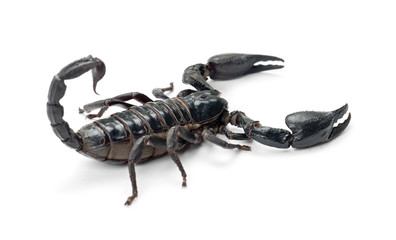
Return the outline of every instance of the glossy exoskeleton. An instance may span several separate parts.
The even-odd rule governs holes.
[[[325,112],[304,111],[291,114],[286,117],[286,124],[292,131],[262,126],[259,122],[251,119],[240,111],[228,112],[228,102],[219,96],[219,92],[211,87],[207,82],[208,77],[214,80],[222,80],[233,79],[248,74],[268,70],[282,68],[283,64],[267,65],[257,63],[269,61],[282,63],[282,59],[273,56],[240,54],[222,54],[210,58],[207,64],[198,64],[188,67],[183,74],[183,82],[192,85],[196,90],[183,90],[174,98],[170,98],[163,93],[173,89],[173,85],[167,88],[155,88],[152,94],[161,100],[154,101],[144,94],[137,92],[131,92],[85,105],[80,111],[88,113],[96,109],[100,109],[97,114],[87,114],[88,118],[100,117],[111,106],[125,107],[125,111],[114,113],[110,117],[97,120],[84,126],[75,133],[63,118],[63,108],[59,102],[65,94],[66,89],[65,80],[75,78],[92,69],[94,92],[98,82],[104,75],[106,70],[105,65],[100,59],[89,56],[73,62],[62,69],[52,80],[48,95],[47,112],[53,131],[64,144],[87,156],[103,161],[114,163],[127,163],[132,185],[132,194],[124,204],[129,205],[138,194],[136,180],[135,165],[150,158],[168,153],[179,169],[183,179],[182,186],[186,186],[186,173],[177,153],[188,144],[198,144],[205,140],[228,149],[250,150],[249,146],[229,143],[215,136],[219,133],[224,134],[228,139],[241,140],[251,139],[266,145],[279,148],[305,148],[330,141],[343,132],[350,122],[351,114],[343,123],[333,126],[347,111],[347,104],[335,111]],[[234,133],[227,129],[228,123],[243,129],[243,133]],[[133,99],[143,104],[139,106],[135,106],[126,102]]]

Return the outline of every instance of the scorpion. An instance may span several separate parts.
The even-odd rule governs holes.
[[[173,90],[173,84],[166,88],[155,88],[152,93],[158,100],[154,101],[143,93],[132,92],[87,104],[79,112],[86,113],[88,118],[101,118],[82,127],[76,132],[72,130],[63,118],[64,110],[60,102],[66,91],[65,80],[74,79],[91,70],[93,79],[93,89],[96,94],[97,83],[104,77],[106,70],[105,64],[98,58],[90,56],[74,61],[62,69],[54,76],[49,89],[47,107],[47,114],[55,135],[67,146],[86,156],[102,161],[119,164],[127,164],[132,188],[132,195],[127,198],[125,205],[130,205],[138,195],[135,165],[152,158],[168,153],[178,168],[181,174],[183,188],[187,183],[187,175],[177,153],[190,144],[198,144],[205,140],[226,149],[251,150],[250,146],[230,143],[217,137],[216,134],[224,134],[229,140],[254,140],[265,145],[278,148],[306,148],[327,142],[339,136],[347,127],[351,119],[351,114],[341,123],[336,126],[336,122],[346,114],[348,108],[347,104],[336,110],[327,112],[303,111],[290,114],[285,119],[286,124],[291,131],[283,129],[262,126],[260,122],[250,118],[242,111],[228,111],[228,104],[226,100],[220,97],[220,92],[208,84],[208,77],[213,80],[228,80],[263,71],[282,68],[284,60],[280,58],[266,55],[232,53],[217,55],[210,58],[206,64],[196,64],[186,68],[182,78],[183,83],[192,85],[196,90],[188,89],[181,91],[175,98],[169,98],[164,92]],[[124,111],[115,113],[106,118],[101,117],[108,108],[114,106],[123,107]],[[230,124],[242,128],[243,132],[233,132],[226,127]],[[126,102],[133,99],[142,104],[139,107]],[[87,114],[95,110],[99,110],[98,114]]]

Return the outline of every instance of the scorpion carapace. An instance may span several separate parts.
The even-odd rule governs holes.
[[[228,102],[220,97],[220,93],[208,84],[207,79],[222,80],[232,79],[252,73],[268,70],[282,68],[283,64],[258,64],[258,62],[284,62],[281,58],[271,56],[242,54],[222,54],[210,58],[207,64],[198,64],[188,67],[183,74],[183,82],[192,85],[196,90],[189,89],[181,91],[176,97],[170,98],[163,92],[173,90],[173,84],[166,88],[155,88],[152,94],[160,100],[154,101],[144,94],[137,92],[131,92],[85,105],[79,113],[88,113],[99,108],[98,114],[87,114],[88,118],[100,118],[107,109],[112,106],[119,106],[126,110],[98,120],[84,126],[75,133],[63,118],[63,108],[59,102],[65,94],[66,88],[64,80],[73,79],[92,69],[94,92],[98,82],[104,75],[106,70],[105,65],[100,59],[89,56],[73,62],[62,69],[52,80],[48,95],[47,112],[53,131],[63,143],[83,154],[101,161],[106,161],[114,163],[127,163],[132,187],[132,194],[124,204],[129,205],[138,194],[136,180],[135,165],[150,158],[168,153],[179,169],[183,179],[182,186],[186,186],[186,173],[177,153],[188,144],[198,144],[206,140],[227,149],[251,150],[249,146],[229,143],[217,137],[217,133],[224,134],[228,139],[239,140],[247,140],[251,139],[266,145],[279,148],[305,148],[330,141],[342,133],[350,122],[351,114],[343,123],[333,126],[347,111],[347,104],[335,111],[325,112],[304,111],[291,114],[286,117],[286,124],[292,131],[262,126],[259,122],[251,119],[240,111],[228,112]],[[228,123],[243,129],[243,133],[234,133],[227,129]],[[135,106],[126,102],[133,99],[143,104],[139,106]]]

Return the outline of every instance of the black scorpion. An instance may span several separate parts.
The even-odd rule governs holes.
[[[105,65],[100,59],[89,56],[73,62],[62,69],[52,80],[48,95],[47,112],[53,131],[63,143],[80,153],[98,160],[114,163],[127,163],[132,187],[132,194],[124,204],[129,205],[138,194],[135,169],[135,165],[150,158],[168,153],[179,169],[183,179],[182,186],[186,186],[186,173],[177,153],[188,144],[198,144],[206,140],[227,149],[251,150],[249,146],[229,143],[216,137],[216,133],[223,133],[228,139],[241,140],[252,139],[268,146],[280,148],[305,148],[330,141],[342,133],[350,122],[351,115],[342,123],[335,127],[335,123],[347,112],[348,104],[334,111],[326,112],[303,111],[291,114],[286,117],[286,125],[291,129],[292,133],[287,130],[262,126],[259,122],[251,119],[240,111],[229,112],[227,101],[219,96],[219,92],[211,87],[207,82],[208,77],[214,80],[222,80],[233,79],[248,74],[268,70],[282,68],[282,64],[264,65],[257,62],[273,61],[284,62],[281,58],[262,55],[234,54],[222,54],[210,58],[207,64],[198,64],[188,67],[183,74],[183,82],[192,85],[196,90],[187,89],[182,91],[174,98],[167,97],[164,92],[173,89],[173,85],[167,88],[157,88],[153,90],[153,95],[162,100],[154,101],[142,93],[133,92],[85,105],[80,111],[88,113],[96,109],[100,109],[97,114],[87,114],[88,118],[100,117],[111,106],[120,106],[127,110],[113,114],[107,118],[100,119],[84,126],[75,133],[63,118],[64,112],[60,102],[66,91],[64,80],[73,79],[92,69],[93,85],[95,93],[98,81],[102,79],[106,70]],[[235,133],[226,128],[229,123],[243,129],[243,133]],[[144,105],[134,106],[126,102],[133,99]]]

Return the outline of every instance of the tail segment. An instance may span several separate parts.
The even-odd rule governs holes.
[[[72,148],[77,150],[81,149],[82,145],[81,137],[70,128],[67,122],[63,119],[64,113],[63,106],[59,102],[65,94],[66,90],[65,80],[76,78],[81,75],[90,70],[92,70],[93,82],[93,87],[96,94],[96,86],[98,82],[105,74],[105,65],[100,59],[89,56],[76,61],[75,61],[63,68],[58,74],[54,76],[49,89],[47,107],[47,114],[51,124],[51,126],[55,134],[63,143]]]

